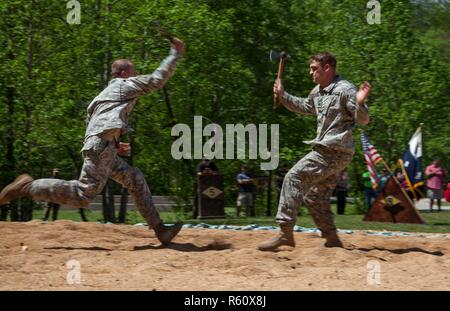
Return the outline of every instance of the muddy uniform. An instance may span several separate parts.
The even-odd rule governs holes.
[[[172,48],[168,57],[163,61],[158,69],[151,74],[127,78],[116,78],[110,81],[109,85],[91,102],[87,109],[88,115],[84,145],[82,151],[84,162],[79,180],[68,181],[51,179],[39,179],[32,182],[29,191],[33,199],[47,201],[79,207],[86,207],[104,187],[109,177],[121,184],[130,191],[139,210],[150,226],[157,226],[160,222],[159,214],[153,204],[151,193],[142,173],[139,169],[132,167],[117,155],[119,137],[127,132],[128,116],[133,109],[139,96],[161,88],[173,74],[178,60],[182,55]]]
[[[354,152],[354,143],[352,135],[352,129],[355,124],[367,124],[369,120],[367,106],[361,107],[356,101],[356,90],[355,86],[337,76],[330,85],[323,89],[318,85],[312,90],[308,98],[298,98],[285,92],[279,101],[290,111],[308,115],[317,114],[317,135],[315,140],[304,142],[313,145],[313,150],[292,167],[286,175],[282,187],[276,220],[281,225],[289,225],[294,226],[297,218],[297,212],[300,204],[305,204],[319,229],[324,233],[335,231],[334,219],[330,207],[329,199],[340,175],[341,171],[351,162]]]

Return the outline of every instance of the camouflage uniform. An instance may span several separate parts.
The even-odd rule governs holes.
[[[295,226],[299,205],[303,204],[307,207],[317,226],[325,234],[336,231],[332,212],[331,212],[329,199],[335,187],[341,171],[351,162],[354,152],[354,143],[352,135],[352,129],[355,124],[367,124],[369,120],[367,106],[361,107],[356,101],[356,90],[355,86],[337,76],[333,82],[322,90],[319,84],[313,89],[307,98],[299,98],[284,92],[279,101],[290,111],[308,115],[317,114],[317,136],[313,141],[304,142],[313,145],[313,150],[309,153],[288,171],[283,182],[276,219],[280,225]]]
[[[84,144],[82,151],[84,162],[80,176],[78,180],[67,181],[54,179],[39,179],[32,182],[29,188],[29,194],[33,199],[53,202],[78,207],[86,207],[103,188],[109,177],[121,184],[130,191],[140,212],[149,224],[154,228],[161,223],[158,212],[153,204],[151,193],[143,175],[139,169],[132,167],[117,155],[119,137],[127,132],[128,116],[133,109],[139,96],[161,88],[172,75],[181,54],[172,48],[168,57],[163,61],[158,69],[151,74],[127,78],[116,78],[110,81],[109,85],[88,105],[88,123],[86,131]]]

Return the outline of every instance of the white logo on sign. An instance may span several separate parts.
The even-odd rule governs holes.
[[[207,196],[211,198],[215,198],[221,194],[222,194],[222,191],[212,186],[203,191],[202,193]]]

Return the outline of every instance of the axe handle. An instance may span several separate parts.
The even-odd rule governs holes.
[[[281,80],[282,78],[282,73],[283,73],[285,57],[280,57],[280,59],[278,69],[277,80]],[[277,100],[278,102],[278,99],[276,95],[274,93],[273,102],[273,108],[276,109],[278,105]]]
[[[285,59],[286,58],[282,57],[280,59],[278,70],[277,79],[281,79],[282,77],[283,70],[284,68],[284,63]]]

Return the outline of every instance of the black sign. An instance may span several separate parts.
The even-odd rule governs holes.
[[[198,219],[213,218],[224,218],[225,216],[224,207],[225,203],[224,196],[223,180],[222,175],[214,174],[204,174],[202,175],[198,175],[198,189],[197,187],[199,201],[198,204],[199,211],[198,212]]]

